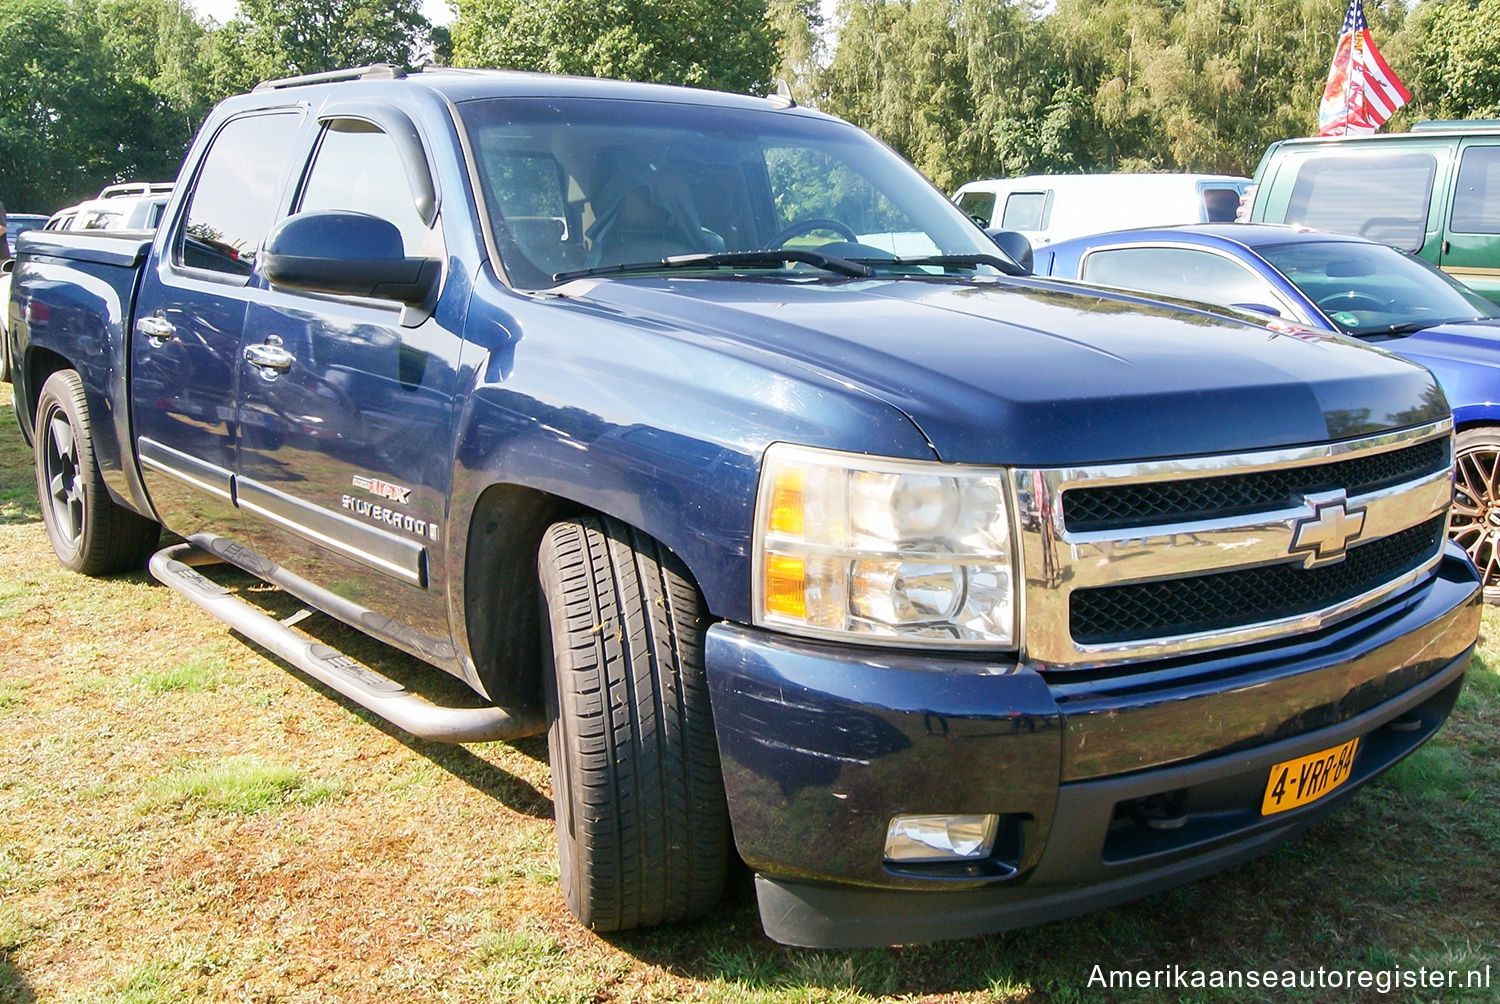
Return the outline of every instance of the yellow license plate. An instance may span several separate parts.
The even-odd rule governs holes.
[[[1337,788],[1347,780],[1351,773],[1359,740],[1355,738],[1341,745],[1306,756],[1276,764],[1271,768],[1261,810],[1264,816],[1286,811],[1315,801]]]

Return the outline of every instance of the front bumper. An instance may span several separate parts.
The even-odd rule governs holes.
[[[762,921],[770,937],[788,944],[854,948],[966,936],[1034,924],[1124,901],[1201,876],[1262,853],[1309,825],[1429,738],[1445,720],[1460,690],[1479,623],[1479,583],[1471,563],[1451,544],[1430,580],[1368,612],[1316,634],[1204,658],[1129,667],[1115,674],[1039,673],[1030,665],[802,642],[725,623],[710,628],[705,657],[738,852],[756,871]],[[983,862],[893,865],[882,861],[885,832],[893,815],[995,813],[1003,820],[995,852]],[[1354,736],[1361,739],[1351,778],[1331,794],[1305,807],[1268,817],[1259,814],[1270,765],[1338,745]]]

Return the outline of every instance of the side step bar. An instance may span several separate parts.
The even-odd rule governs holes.
[[[515,739],[544,732],[547,723],[531,716],[516,716],[499,707],[455,708],[436,706],[407,691],[402,685],[338,651],[304,637],[196,571],[192,566],[222,562],[219,558],[186,542],[165,548],[152,556],[148,566],[153,577],[297,668],[414,736],[436,742],[461,743]]]

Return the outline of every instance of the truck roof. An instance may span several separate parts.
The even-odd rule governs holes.
[[[699,88],[507,70],[426,66],[409,71],[381,63],[364,67],[264,81],[257,86],[249,97],[305,88],[330,86],[349,87],[351,96],[367,88],[412,87],[435,92],[453,102],[492,97],[570,97],[603,100],[641,100],[722,107],[765,108],[769,105],[790,110],[795,104],[783,96],[732,95]],[[803,114],[822,115],[807,109],[797,109]]]

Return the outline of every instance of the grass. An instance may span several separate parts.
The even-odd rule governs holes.
[[[580,929],[561,903],[544,742],[447,747],[409,739],[291,672],[143,574],[93,582],[57,568],[39,521],[29,460],[7,407],[0,407],[0,1004],[262,1000],[279,1002],[666,1001],[817,1004],[1138,1001],[1500,1001],[1500,619],[1489,610],[1468,686],[1450,722],[1434,741],[1296,841],[1257,861],[1116,909],[992,937],[903,949],[819,953],[775,946],[761,934],[748,876],[738,875],[721,910],[700,924],[604,938]],[[1128,991],[1089,984],[1096,965],[1107,969],[1459,969],[1493,967],[1492,990],[1230,991],[1188,987]],[[363,641],[358,656],[394,676],[411,672],[410,660]]]

